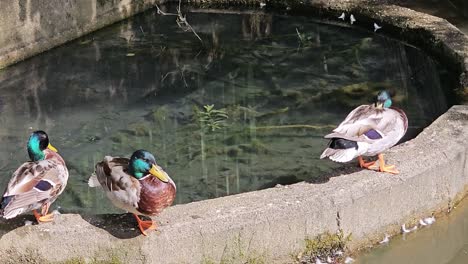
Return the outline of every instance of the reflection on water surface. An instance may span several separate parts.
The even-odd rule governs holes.
[[[301,181],[323,182],[339,164],[317,159],[327,143],[322,136],[341,121],[352,108],[371,101],[375,91],[384,88],[395,91],[394,103],[406,111],[411,122],[407,137],[413,137],[452,104],[447,87],[451,87],[451,79],[447,72],[418,50],[377,34],[317,23],[303,17],[288,17],[270,14],[227,15],[223,14],[188,14],[188,20],[203,40],[203,45],[192,33],[181,30],[171,16],[160,16],[151,11],[18,64],[0,72],[0,145],[0,170],[3,176],[0,185],[5,187],[13,170],[27,158],[25,143],[32,129],[44,129],[67,162],[70,170],[70,180],[66,190],[56,203],[65,211],[110,212],[115,210],[101,192],[87,187],[86,182],[96,162],[108,154],[129,156],[136,148],[149,149],[178,185],[177,203],[184,203]],[[210,111],[204,109],[208,105],[214,105]]]
[[[468,257],[468,201],[465,199],[457,208],[448,215],[437,219],[433,225],[421,228],[417,231],[403,236],[398,236],[390,240],[389,245],[381,246],[363,254],[357,260],[356,264],[371,264],[375,263],[384,264],[402,263],[413,264],[438,264],[442,263],[449,264],[462,264],[467,263]]]

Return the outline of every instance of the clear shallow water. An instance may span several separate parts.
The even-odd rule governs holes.
[[[70,171],[70,179],[66,190],[55,204],[67,212],[105,213],[117,211],[99,190],[88,188],[86,182],[96,163],[105,155],[128,156],[137,148],[149,149],[178,185],[176,203],[184,203],[301,181],[324,182],[340,165],[317,159],[327,142],[321,138],[341,121],[349,111],[358,105],[371,102],[374,93],[384,87],[395,91],[394,104],[404,109],[409,117],[410,127],[406,137],[411,138],[454,103],[448,88],[456,86],[448,73],[417,49],[373,33],[317,23],[305,17],[288,17],[266,14],[226,15],[208,14],[188,14],[188,20],[203,40],[204,45],[191,33],[179,29],[173,16],[159,16],[152,11],[100,31],[6,69],[0,72],[0,173],[0,187],[6,186],[11,174],[27,157],[25,144],[31,130],[44,129],[66,161]],[[213,104],[216,109],[222,109],[228,117],[215,132],[200,126],[193,108]]]
[[[379,246],[357,258],[356,264],[371,264],[375,263],[384,264],[402,263],[413,264],[462,264],[467,263],[468,255],[468,200],[465,199],[451,214],[435,220],[437,221],[428,228],[422,228],[412,233],[402,236],[398,236],[390,240],[389,244],[384,246]]]

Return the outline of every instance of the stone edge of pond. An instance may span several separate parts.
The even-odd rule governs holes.
[[[393,148],[386,155],[389,164],[396,164],[400,172],[399,176],[365,170],[331,178],[328,182],[320,184],[301,183],[170,207],[155,219],[160,223],[159,231],[146,237],[138,235],[133,217],[122,215],[105,215],[85,216],[74,214],[57,215],[54,223],[24,226],[24,218],[0,222],[0,259],[2,263],[8,260],[12,263],[33,259],[47,263],[60,261],[68,263],[81,263],[100,259],[113,260],[117,263],[292,263],[294,256],[304,249],[305,240],[327,231],[334,232],[341,229],[346,234],[352,234],[352,239],[348,246],[353,250],[372,245],[381,240],[384,233],[392,235],[400,232],[400,226],[404,223],[410,225],[416,223],[420,218],[448,211],[466,194],[468,181],[468,166],[466,162],[468,133],[468,106],[454,106],[414,139]]]
[[[89,1],[73,0],[68,0],[59,5],[52,1],[32,1],[10,0],[2,0],[2,7],[0,11],[0,32],[2,32],[0,39],[0,69],[18,62],[82,36],[129,17],[153,7],[159,2],[165,2],[158,0],[118,1],[111,1],[93,0]]]

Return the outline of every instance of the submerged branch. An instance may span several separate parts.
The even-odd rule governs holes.
[[[155,5],[157,9],[157,13],[164,16],[168,15],[168,16],[172,15],[173,16],[178,16],[178,14],[172,13],[168,13],[161,10],[157,4],[155,4]]]
[[[179,4],[177,9],[178,15],[176,22],[181,29],[184,26],[193,32],[195,36],[199,39],[202,44],[203,44],[203,40],[201,38],[196,32],[193,28],[188,22],[185,16],[182,15],[181,10],[181,0],[179,0]]]
[[[203,44],[203,40],[201,38],[196,32],[193,28],[188,22],[185,16],[182,14],[181,9],[181,0],[179,0],[179,3],[177,9],[177,14],[173,13],[168,13],[161,10],[157,4],[155,5],[157,9],[157,13],[164,16],[177,16],[176,22],[178,26],[186,31],[192,31],[195,36],[199,39],[202,44]]]

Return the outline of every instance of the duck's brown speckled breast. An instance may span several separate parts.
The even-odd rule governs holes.
[[[171,205],[175,199],[176,191],[175,183],[171,180],[167,183],[162,182],[157,178],[153,176],[147,176],[139,181],[141,185],[140,199],[138,203],[138,211],[145,215],[155,215],[161,212],[165,208]]]
[[[55,159],[59,161],[63,166],[67,166],[65,164],[65,162],[62,157],[58,153],[48,149],[45,149],[44,151],[45,155],[45,159]]]

